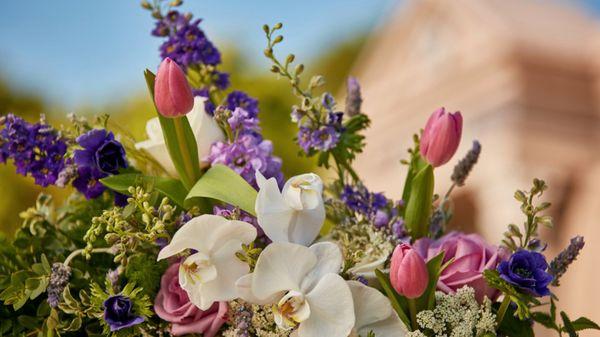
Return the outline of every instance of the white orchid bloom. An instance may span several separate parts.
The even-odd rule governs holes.
[[[352,295],[349,286],[338,273],[342,264],[342,255],[338,246],[330,242],[321,242],[308,247],[292,243],[271,243],[259,256],[253,273],[241,278],[238,282],[240,296],[247,301],[260,304],[272,304],[276,324],[283,329],[297,328],[298,337],[348,337],[355,322]]]
[[[266,179],[260,172],[256,170],[256,179],[259,189],[255,205],[258,223],[269,238],[274,242],[290,242],[309,246],[318,235],[325,220],[325,209],[322,196],[323,188],[323,183],[318,175],[311,173],[294,176],[287,181],[281,192],[275,178]]]
[[[206,113],[204,103],[207,98],[199,97],[194,97],[194,105],[192,109],[187,115],[191,127],[195,137],[198,149],[198,154],[201,161],[209,154],[210,148],[214,142],[224,140],[225,136],[215,120],[211,116]],[[177,172],[168,152],[163,136],[163,134],[158,117],[149,120],[146,125],[147,140],[139,142],[135,144],[136,149],[142,149],[147,151],[167,172],[173,176],[177,176]]]
[[[377,290],[356,281],[346,281],[352,293],[354,306],[355,321],[355,325],[350,335],[351,337],[366,336],[372,331],[376,337],[402,337],[406,335],[407,329],[398,317],[387,298]]]
[[[196,250],[181,263],[179,271],[179,281],[181,286],[187,293],[192,303],[202,310],[207,310],[216,301],[227,301],[237,298],[235,283],[238,279],[249,272],[249,266],[234,255],[241,250],[241,244],[248,244],[256,238],[256,228],[250,224],[242,221],[228,220],[220,216],[212,215],[202,215],[190,220],[177,231],[170,243],[159,252],[158,260],[165,259],[188,249]]]

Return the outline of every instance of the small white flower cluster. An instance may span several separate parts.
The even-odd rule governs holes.
[[[496,327],[496,317],[491,308],[491,301],[486,297],[481,305],[476,301],[474,288],[465,286],[453,294],[445,294],[441,292],[436,292],[436,308],[433,310],[428,310],[422,311],[417,314],[417,321],[422,330],[410,332],[406,337],[423,337],[427,336],[421,331],[431,331],[435,337],[477,337],[482,336],[487,333],[495,333]]]
[[[249,304],[241,300],[229,301],[229,312],[237,312],[239,307],[243,304],[248,307],[252,315],[251,318],[250,325],[245,331],[241,331],[236,325],[235,322],[230,322],[231,325],[223,332],[223,337],[236,337],[245,336],[268,337],[288,337],[292,330],[286,330],[279,328],[275,322],[273,313],[271,307],[269,306]]]
[[[387,258],[392,252],[394,248],[393,240],[391,239],[390,235],[383,231],[377,230],[371,223],[361,222],[350,226],[338,226],[334,228],[330,234],[331,239],[339,244],[342,249],[344,257],[353,259],[355,263],[370,262],[382,258]]]

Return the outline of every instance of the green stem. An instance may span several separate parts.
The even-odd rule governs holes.
[[[185,177],[181,177],[184,183],[189,190],[195,183],[199,178],[198,169],[200,164],[194,165],[189,154],[191,153],[185,138],[183,119],[185,116],[179,117],[173,119],[175,131],[180,152],[182,156],[184,164]]]
[[[416,299],[408,299],[408,303],[411,321],[412,329],[413,331],[418,330],[418,326],[416,316],[417,312],[416,303]]]
[[[71,252],[69,256],[67,257],[63,263],[65,266],[69,266],[70,262],[76,257],[80,255],[84,252],[84,249],[78,249],[72,252]],[[114,248],[110,247],[106,248],[96,248],[91,250],[91,253],[104,253],[115,254]]]
[[[497,317],[497,323],[499,327],[503,320],[509,305],[511,302],[510,297],[507,295],[505,295],[503,300],[498,310]]]

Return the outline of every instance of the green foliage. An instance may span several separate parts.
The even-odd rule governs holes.
[[[84,237],[86,244],[83,254],[89,259],[92,251],[96,245],[98,238],[103,236],[105,243],[100,245],[107,245],[114,248],[116,255],[113,261],[126,265],[128,255],[138,252],[149,251],[156,252],[157,248],[155,244],[156,240],[162,238],[169,239],[167,227],[174,228],[175,217],[174,213],[175,209],[169,204],[168,198],[163,198],[157,207],[153,207],[156,196],[149,193],[140,187],[131,187],[129,191],[131,195],[125,208],[115,207],[103,211],[101,215],[93,218],[90,227]]]
[[[192,129],[186,116],[171,118],[167,118],[157,113],[159,119],[165,142],[167,148],[172,161],[183,183],[189,190],[201,175],[197,144]],[[155,75],[147,68],[144,74],[151,96],[154,97],[154,87]]]
[[[425,291],[417,300],[417,309],[419,312],[423,310],[432,310],[435,305],[435,294],[437,287],[437,283],[442,272],[453,260],[449,260],[446,264],[443,265],[443,261],[445,253],[443,251],[436,256],[428,261],[426,265],[428,272],[428,285]]]
[[[179,180],[171,178],[147,176],[136,173],[123,173],[125,174],[114,175],[101,179],[101,181],[106,187],[123,194],[129,194],[129,190],[131,186],[143,186],[146,190],[150,191],[154,190],[158,191],[171,200],[179,207],[184,208],[184,201],[188,191]]]
[[[187,195],[186,200],[192,202],[194,198],[210,198],[218,200],[240,208],[250,214],[255,215],[255,202],[257,194],[256,190],[251,186],[240,176],[234,171],[228,167],[220,164],[213,166],[200,178]]]
[[[153,298],[155,295],[160,285],[160,280],[162,275],[168,266],[167,260],[156,261],[156,255],[136,254],[129,258],[127,267],[125,271],[125,276],[128,281],[137,284],[143,289],[145,293],[149,295]]]
[[[432,207],[434,184],[433,166],[427,165],[415,175],[411,182],[411,187],[404,217],[406,225],[413,239],[418,239],[427,236],[429,232],[429,223]]]
[[[559,336],[562,336],[562,333],[567,333],[569,337],[578,336],[578,332],[587,329],[600,330],[600,326],[591,320],[585,317],[580,317],[575,320],[571,320],[567,314],[563,311],[560,312],[560,316],[563,324],[557,323],[556,306],[553,298],[551,299],[550,306],[550,310],[548,313],[542,312],[532,312],[532,319],[536,322],[541,324],[547,328],[556,331]]]
[[[302,63],[292,67],[296,57],[290,53],[282,63],[274,54],[274,47],[283,41],[283,36],[275,34],[284,26],[280,23],[271,27],[264,25],[263,29],[267,38],[267,47],[264,51],[265,56],[273,63],[271,71],[288,80],[294,93],[300,100],[300,104],[294,107],[297,113],[304,117],[300,118],[306,121],[316,128],[327,124],[329,117],[328,110],[323,103],[325,96],[318,96],[316,90],[324,86],[325,82],[323,76],[316,75],[311,78],[304,89],[301,78],[305,68]],[[338,174],[339,181],[343,184],[347,173],[355,182],[360,180],[352,167],[352,163],[358,153],[362,152],[364,145],[364,136],[359,133],[370,125],[369,117],[360,113],[343,122],[344,129],[335,147],[327,151],[317,151],[312,148],[308,154],[309,158],[318,154],[318,165],[326,168],[335,167]]]
[[[9,283],[0,294],[0,300],[4,302],[5,305],[12,305],[15,311],[20,309],[28,300],[32,300],[36,298],[45,291],[48,285],[51,269],[50,265],[45,255],[42,255],[40,260],[41,262],[33,264],[30,270],[20,270],[11,274]],[[2,282],[4,285],[5,281]]]
[[[539,179],[534,179],[532,188],[529,191],[517,190],[514,195],[515,199],[521,203],[521,211],[526,216],[526,220],[523,225],[523,232],[516,224],[510,224],[508,231],[504,233],[503,245],[515,252],[518,248],[527,248],[532,240],[538,237],[538,231],[539,225],[544,225],[548,227],[552,227],[552,218],[548,215],[539,215],[540,212],[550,207],[550,203],[546,202],[536,205],[533,201],[534,197],[541,197],[548,187],[544,181]]]
[[[385,294],[388,298],[392,307],[398,315],[401,320],[402,320],[406,327],[412,327],[411,322],[407,315],[408,309],[408,303],[405,297],[401,296],[395,291],[390,282],[389,274],[384,273],[376,268],[375,273],[379,283]]]
[[[525,319],[519,319],[516,314],[514,309],[509,306],[503,319],[498,328],[498,332],[508,337],[533,337],[534,335],[532,324],[531,320]]]

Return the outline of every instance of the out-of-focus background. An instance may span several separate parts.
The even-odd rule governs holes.
[[[314,168],[313,162],[296,157],[297,151],[291,139],[295,129],[288,121],[291,106],[295,102],[285,82],[275,79],[262,55],[264,41],[261,24],[284,22],[285,41],[279,52],[283,55],[292,52],[307,65],[308,73],[321,73],[327,77],[327,88],[343,99],[343,80],[350,74],[358,77],[363,86],[364,110],[372,117],[373,125],[367,133],[368,147],[356,163],[369,188],[399,198],[403,180],[403,168],[398,161],[405,157],[413,133],[421,127],[431,111],[440,106],[464,113],[464,136],[457,158],[466,152],[474,138],[483,144],[483,154],[467,186],[456,191],[454,227],[482,233],[490,240],[498,240],[508,223],[521,223],[518,205],[512,198],[515,188],[528,188],[533,177],[545,179],[551,187],[546,196],[551,202],[557,228],[543,233],[550,244],[549,256],[553,256],[577,233],[584,235],[587,243],[582,256],[561,283],[563,287],[558,294],[561,306],[577,316],[585,314],[600,321],[600,296],[596,284],[600,246],[600,1],[502,0],[412,0],[247,1],[189,0],[182,9],[205,19],[202,26],[224,55],[224,70],[231,72],[233,87],[259,98],[264,135],[275,142],[275,153],[284,159],[284,170],[287,176]],[[144,68],[156,69],[160,40],[149,36],[154,22],[135,0],[76,1],[40,1],[7,1],[0,11],[0,115],[12,112],[33,121],[42,112],[54,123],[63,122],[67,113],[90,114],[108,113],[141,140],[145,121],[153,115],[142,74]],[[12,166],[0,165],[0,232],[10,235],[19,224],[18,213],[31,205],[40,191],[28,178],[16,175]],[[436,170],[438,193],[447,189],[451,167]],[[52,193],[59,201],[69,192],[51,188]]]

